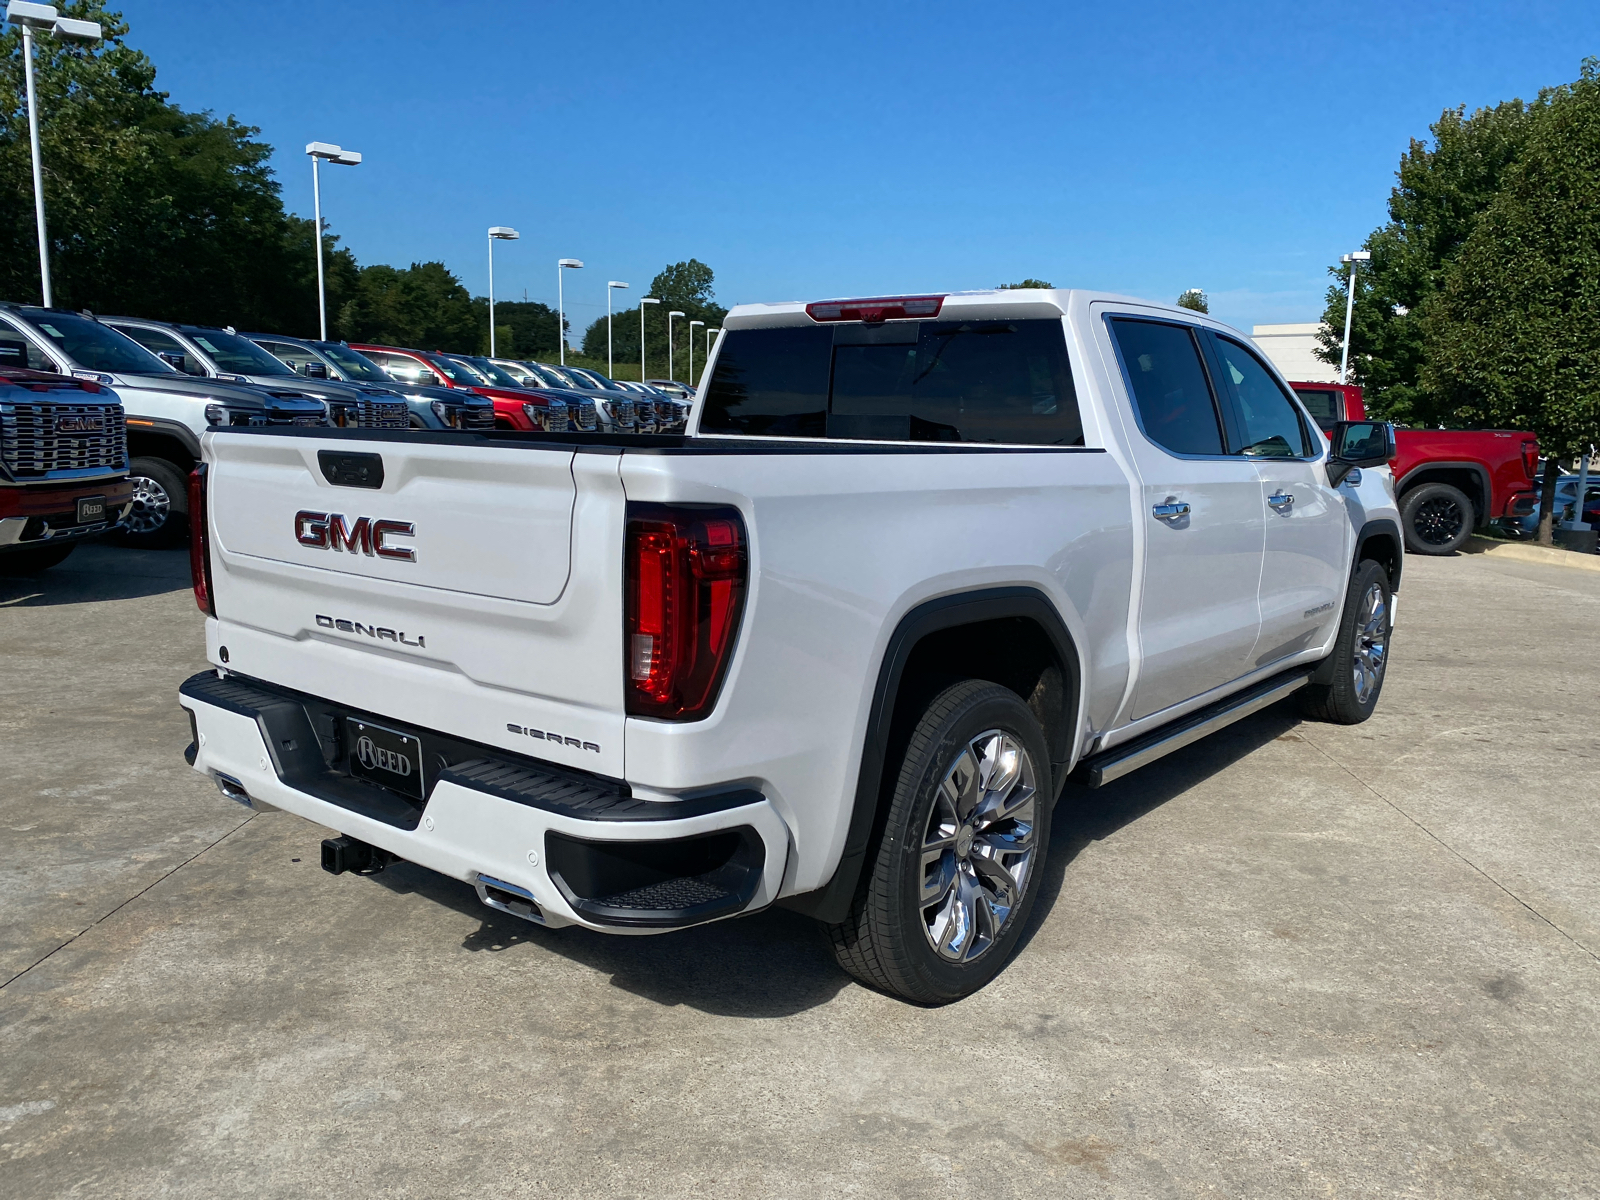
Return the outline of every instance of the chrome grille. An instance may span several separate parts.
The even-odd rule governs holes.
[[[477,430],[495,428],[495,415],[493,405],[479,405],[463,406],[460,411],[459,428]]]
[[[381,400],[363,395],[358,402],[359,408],[359,426],[365,428],[402,429],[408,428],[410,424],[409,408],[403,399]]]
[[[0,404],[0,458],[13,477],[35,479],[66,472],[114,471],[127,468],[125,415],[120,405],[37,402]],[[100,427],[83,432],[63,430],[60,426],[73,424],[75,419]]]

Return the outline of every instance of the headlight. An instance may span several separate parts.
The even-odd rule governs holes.
[[[566,402],[558,399],[552,399],[545,405],[538,405],[531,403],[524,403],[523,408],[524,414],[536,428],[548,432],[567,432],[570,428],[570,410]]]
[[[265,414],[257,411],[233,409],[221,403],[214,402],[206,404],[205,413],[207,425],[221,427],[263,425],[267,424]]]
[[[460,428],[460,410],[451,406],[440,400],[434,400],[431,404],[431,408],[436,417],[448,428]]]

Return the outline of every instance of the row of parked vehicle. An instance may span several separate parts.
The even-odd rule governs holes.
[[[0,548],[10,569],[39,569],[59,563],[82,538],[115,528],[129,544],[156,548],[182,539],[189,505],[186,480],[200,457],[200,434],[214,426],[297,426],[386,429],[569,431],[636,433],[676,432],[685,427],[691,390],[675,381],[619,382],[587,369],[380,345],[351,345],[273,334],[0,303],[0,365],[8,398],[0,411],[0,463],[8,483],[28,486],[0,494]],[[98,498],[104,508],[91,521],[77,500]],[[15,512],[25,489],[32,498]]]

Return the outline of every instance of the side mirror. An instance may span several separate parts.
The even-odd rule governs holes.
[[[317,379],[328,379],[328,371],[326,365],[320,362],[305,362],[301,368],[301,372],[305,377]]]
[[[1330,485],[1337,487],[1354,468],[1385,466],[1396,454],[1395,427],[1388,422],[1360,421],[1342,421],[1334,424],[1329,432],[1330,454],[1327,467]]]
[[[185,356],[182,352],[160,351],[158,357],[172,367],[181,371],[185,369]]]

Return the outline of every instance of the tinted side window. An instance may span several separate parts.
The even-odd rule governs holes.
[[[1194,337],[1187,326],[1121,318],[1111,321],[1145,433],[1158,444],[1178,454],[1221,455],[1224,448],[1217,413]]]
[[[142,327],[117,325],[112,327],[142,345],[153,353],[171,355],[177,360],[168,359],[172,364],[190,375],[205,376],[205,370],[176,338],[165,332]]]
[[[1214,342],[1222,368],[1223,386],[1229,391],[1240,421],[1240,445],[1235,452],[1254,457],[1309,457],[1312,452],[1307,432],[1295,406],[1281,386],[1250,352],[1236,342],[1219,336]]]
[[[1344,419],[1342,397],[1339,392],[1331,389],[1311,388],[1296,388],[1296,393],[1302,403],[1315,421],[1325,429],[1329,429],[1335,423]]]
[[[733,330],[724,334],[699,427],[708,432],[754,435],[824,436],[826,429],[832,330],[825,327]]]

